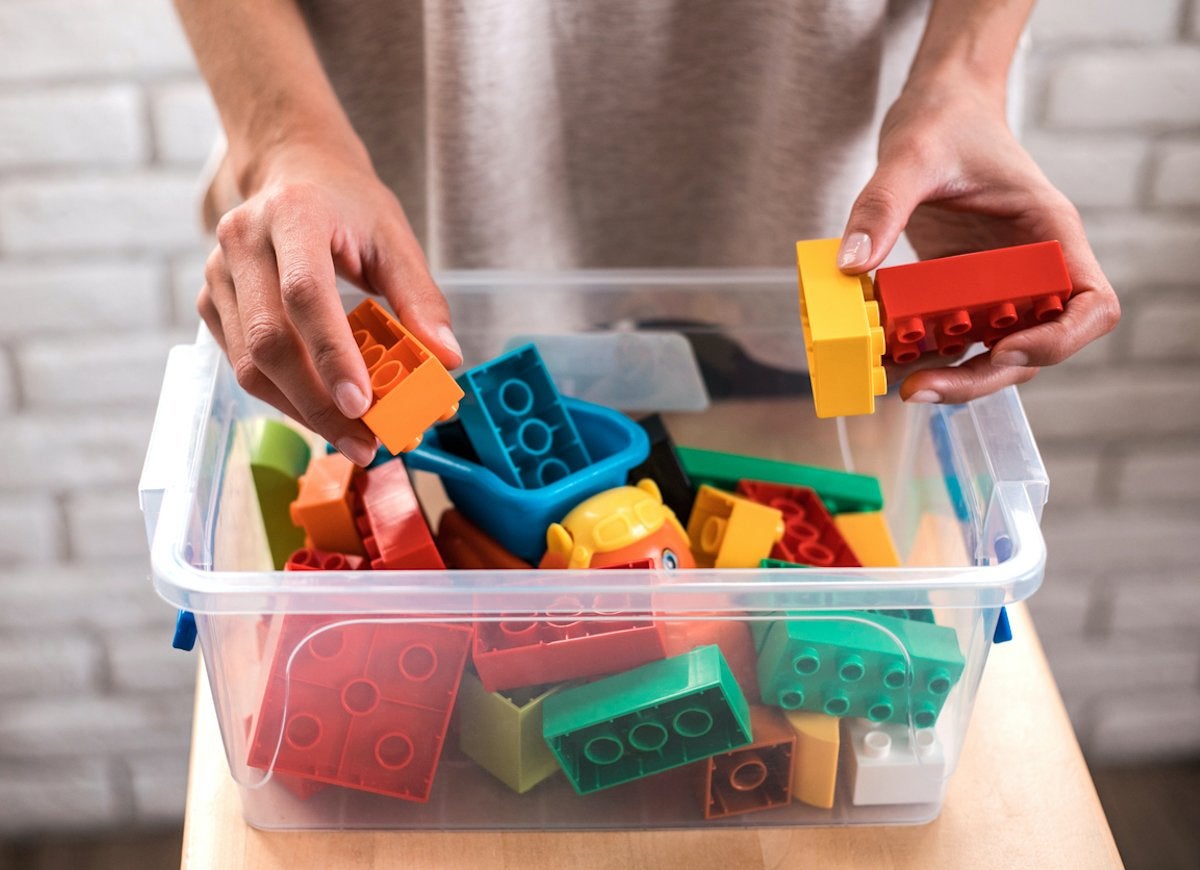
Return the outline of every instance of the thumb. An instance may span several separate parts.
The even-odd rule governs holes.
[[[876,267],[890,252],[912,213],[922,201],[926,192],[919,173],[909,166],[895,161],[880,164],[854,203],[844,231],[838,257],[838,268],[849,274],[859,274]]]

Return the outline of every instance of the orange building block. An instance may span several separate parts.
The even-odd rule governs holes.
[[[833,517],[835,526],[863,566],[870,567],[899,567],[901,563],[890,529],[882,512],[863,512],[851,514],[840,514]]]
[[[359,468],[339,453],[313,455],[306,472],[299,479],[299,496],[290,505],[290,515],[293,523],[305,529],[307,546],[315,549],[362,556],[366,553],[358,533],[354,513],[354,492],[352,484]]]
[[[374,402],[362,419],[393,454],[408,451],[419,445],[424,431],[436,422],[448,420],[456,413],[464,392],[432,353],[374,300],[368,298],[348,315],[349,323],[370,375]]]
[[[532,569],[531,565],[512,554],[496,541],[475,526],[456,510],[447,510],[441,517],[435,542],[443,560],[448,568],[469,570],[490,569]]]

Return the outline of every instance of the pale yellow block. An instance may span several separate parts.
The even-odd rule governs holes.
[[[874,397],[886,393],[887,384],[882,362],[885,341],[871,281],[868,276],[847,276],[838,269],[836,263],[839,238],[796,242],[801,314],[816,413],[819,418],[874,413]]]
[[[835,525],[857,558],[864,567],[899,567],[901,563],[890,529],[882,512],[861,512],[863,513],[837,514],[833,518]]]
[[[794,710],[785,712],[785,716],[796,737],[796,742],[793,757],[793,799],[813,806],[828,809],[833,806],[836,783],[840,742],[839,719],[822,713]]]

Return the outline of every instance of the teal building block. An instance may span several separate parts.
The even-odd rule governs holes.
[[[874,722],[907,722],[910,715],[916,728],[933,727],[950,690],[960,677],[965,663],[953,628],[899,617],[862,611],[788,613],[788,618],[772,624],[758,658],[758,675],[763,702],[790,710],[801,709],[842,717],[862,717]]]
[[[543,736],[578,793],[586,794],[688,764],[751,743],[750,708],[718,645],[709,645],[584,685],[567,689],[545,699],[543,706]]]
[[[676,450],[684,471],[695,486],[707,485],[733,492],[740,480],[755,480],[811,488],[815,491],[831,514],[882,510],[883,501],[882,490],[878,479],[872,476],[763,458],[680,446]]]

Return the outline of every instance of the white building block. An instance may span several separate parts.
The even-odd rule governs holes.
[[[913,804],[940,802],[944,793],[948,768],[942,745],[934,728],[910,730],[907,725],[874,723],[861,719],[848,719],[845,724],[850,752],[845,754],[854,805]]]

